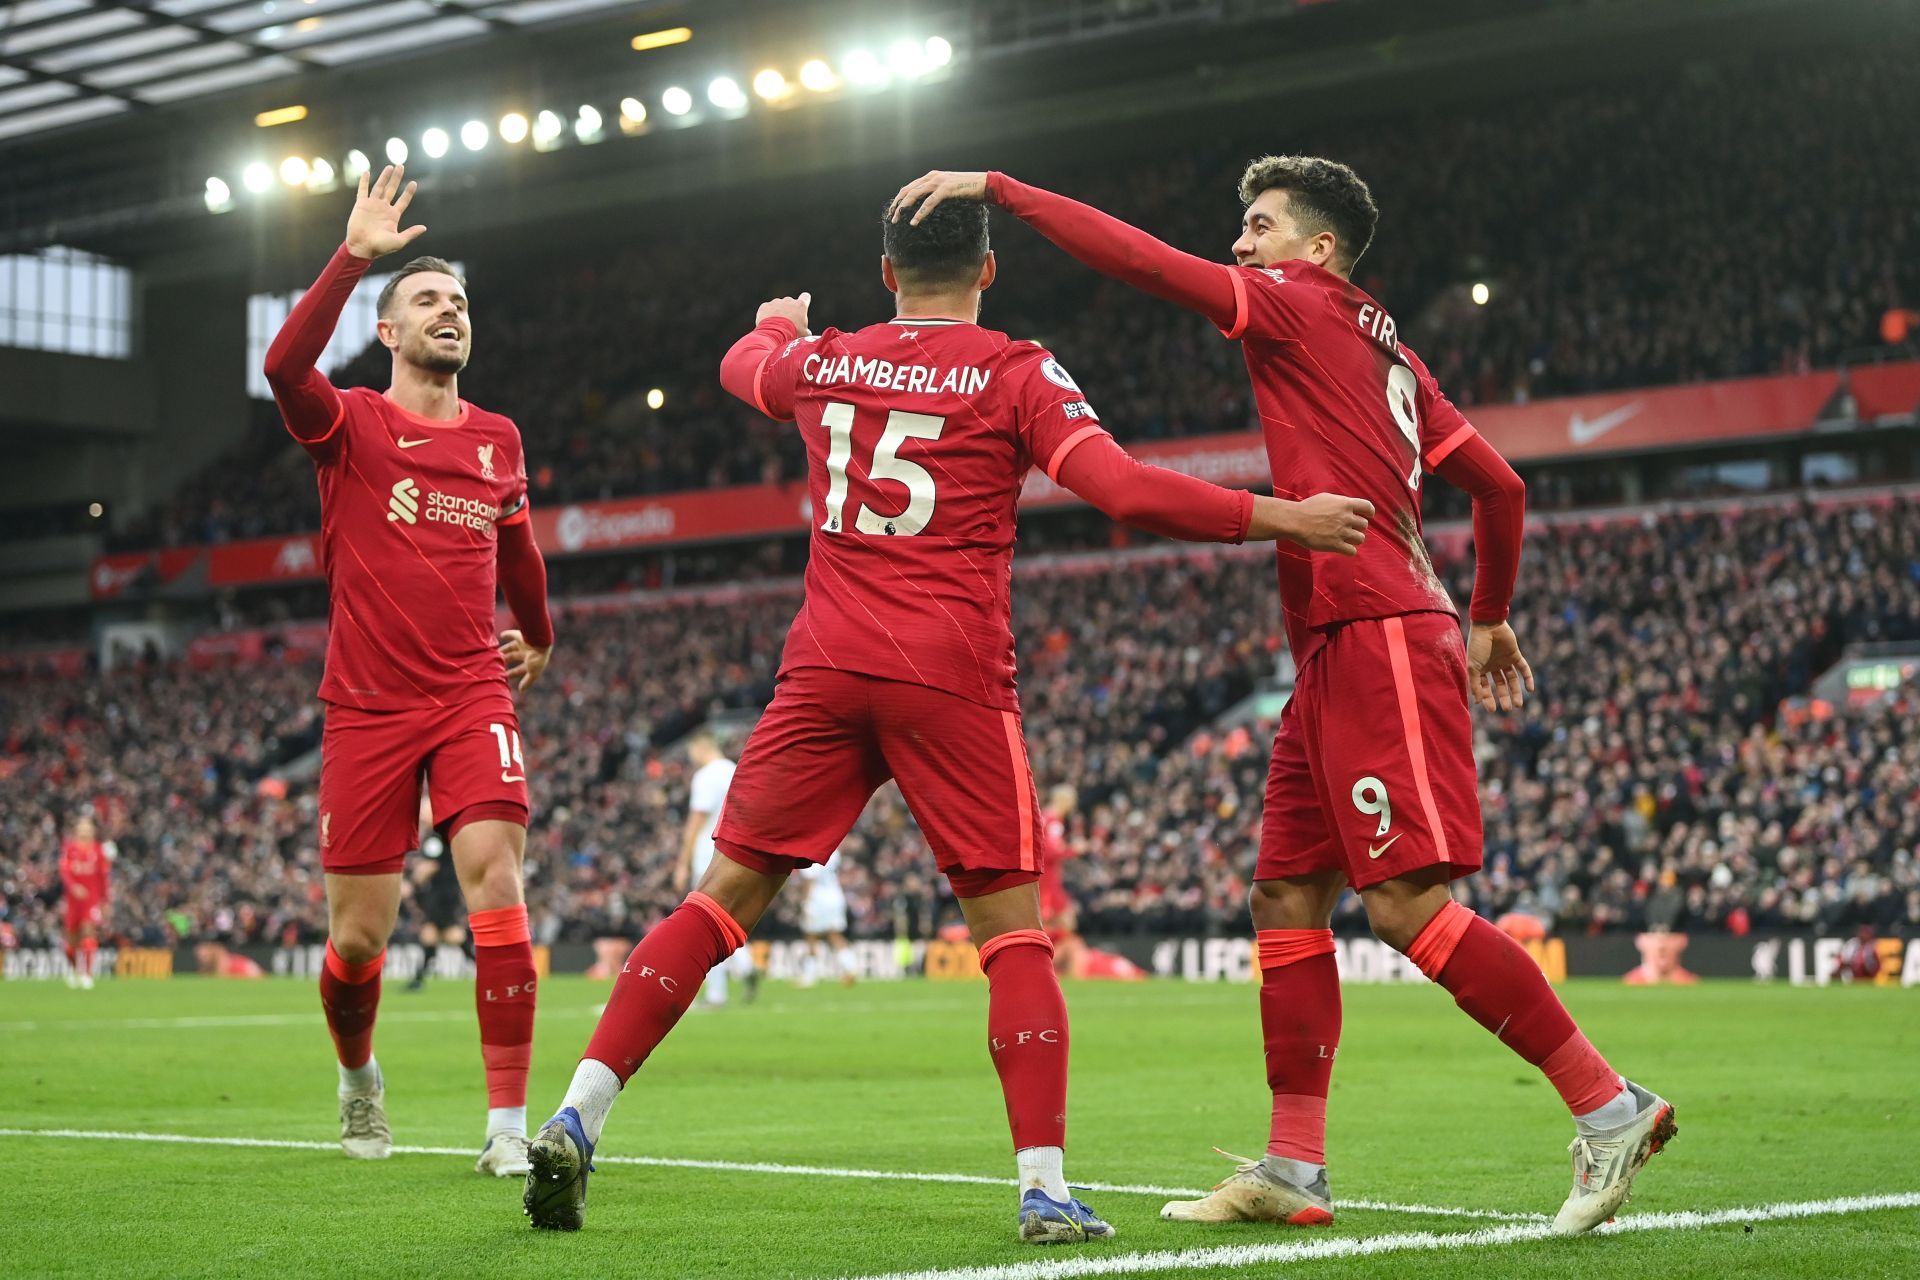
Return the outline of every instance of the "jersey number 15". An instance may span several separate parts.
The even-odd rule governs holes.
[[[946,424],[945,418],[893,409],[888,415],[886,427],[867,469],[872,481],[889,480],[906,486],[909,500],[903,510],[893,515],[879,514],[862,502],[855,517],[854,529],[863,534],[912,536],[921,533],[932,519],[936,502],[934,478],[919,464],[899,457],[897,451],[906,439],[938,440]],[[821,530],[831,533],[844,533],[843,510],[848,494],[847,467],[852,458],[855,407],[834,401],[823,408],[820,421],[829,431],[828,473],[829,481]]]

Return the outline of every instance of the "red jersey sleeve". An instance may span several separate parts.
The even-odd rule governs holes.
[[[819,337],[802,337],[790,321],[776,317],[767,320],[736,342],[722,360],[721,379],[724,389],[776,421],[791,421],[794,416],[794,394],[806,357],[812,354]]]
[[[347,301],[373,261],[353,255],[343,243],[312,286],[300,297],[270,345],[264,361],[264,372],[288,431],[320,463],[336,458],[345,440],[341,429],[346,409],[340,393],[316,367]]]
[[[1389,405],[1404,424],[1403,410],[1410,408],[1417,416],[1421,465],[1466,491],[1472,497],[1476,581],[1469,607],[1469,620],[1482,624],[1506,620],[1516,582],[1524,538],[1525,488],[1520,478],[1445,395],[1422,361],[1409,350],[1401,348],[1404,368],[1412,372],[1413,389],[1410,407],[1395,398],[1404,391],[1405,376],[1396,371],[1389,379]]]
[[[1234,316],[1231,324],[1221,327],[1222,334],[1231,341],[1249,337],[1281,341],[1300,338],[1326,302],[1326,291],[1309,283],[1289,278],[1286,264],[1273,267],[1238,266],[1227,268],[1234,293]]]
[[[510,479],[500,505],[501,513],[496,522],[500,527],[526,522],[530,516],[529,486],[523,439],[515,425],[511,431],[510,443],[513,453],[513,462]]]
[[[1074,448],[1091,437],[1108,435],[1077,383],[1048,351],[1032,343],[1018,343],[1011,352],[1007,375],[1014,406],[1014,420],[1019,439],[1031,462],[1057,482],[1061,465]]]

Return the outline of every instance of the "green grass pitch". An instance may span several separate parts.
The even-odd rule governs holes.
[[[1239,1272],[1317,1276],[1920,1277],[1920,992],[1886,988],[1805,989],[1725,983],[1656,991],[1577,981],[1565,991],[1575,1015],[1612,1060],[1676,1102],[1681,1136],[1649,1169],[1624,1215],[1705,1214],[1579,1241],[1503,1239],[1539,1230],[1535,1222],[1349,1206],[1327,1231],[1178,1227],[1157,1220],[1163,1195],[1105,1190],[1085,1196],[1120,1232],[1114,1241],[1049,1252],[1016,1244],[1010,1186],[602,1162],[579,1235],[534,1234],[519,1212],[519,1184],[476,1177],[468,1154],[399,1154],[383,1164],[350,1163],[331,1148],[220,1146],[22,1133],[58,1129],[331,1143],[337,1136],[331,1054],[310,983],[111,982],[88,994],[35,983],[0,984],[0,1152],[8,1178],[0,1209],[0,1276],[856,1276],[928,1272],[1041,1277],[1140,1254],[1170,1254],[1128,1275],[1233,1275],[1221,1246],[1322,1245],[1332,1257],[1267,1256]],[[919,982],[799,991],[773,983],[756,1005],[691,1015],[636,1079],[613,1114],[600,1155],[1011,1177],[1003,1109],[984,1047],[984,985]],[[1336,1200],[1550,1215],[1566,1191],[1569,1125],[1549,1087],[1429,987],[1349,987],[1328,1144]],[[1074,1073],[1067,1173],[1072,1181],[1205,1188],[1230,1169],[1209,1147],[1259,1153],[1267,1103],[1252,989],[1163,983],[1071,986]],[[471,1150],[485,1108],[469,984],[440,983],[415,996],[389,985],[376,1040],[397,1144]],[[555,1105],[608,986],[558,977],[543,987],[530,1110],[536,1123]],[[1900,1193],[1904,1204],[1784,1218],[1766,1206]]]

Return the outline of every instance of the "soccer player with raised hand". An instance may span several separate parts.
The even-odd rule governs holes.
[[[469,359],[472,327],[464,283],[441,258],[414,258],[379,293],[377,336],[393,355],[389,390],[337,389],[315,368],[347,300],[374,260],[410,245],[426,228],[401,225],[417,188],[390,165],[371,182],[362,175],[344,242],[293,310],[266,354],[265,371],[288,430],[314,459],[321,496],[323,562],[330,598],[330,642],[319,696],[326,705],[317,833],[328,898],[329,938],[319,987],[338,1060],[342,1148],[352,1158],[386,1158],[391,1148],[382,1074],[371,1047],[385,952],[400,904],[404,858],[415,845],[423,774],[468,907],[488,1100],[486,1134],[476,1171],[503,1177],[526,1173],[525,1090],[531,1052],[536,978],[521,872],[529,810],[526,770],[512,693],[529,689],[544,674],[553,644],[544,562],[532,536],[521,437],[511,420],[460,400],[456,380]],[[495,633],[496,592],[502,589],[520,629]]]
[[[1317,157],[1267,156],[1247,166],[1239,189],[1244,211],[1230,266],[1185,253],[1093,208],[996,173],[930,172],[898,192],[890,216],[912,224],[936,217],[947,201],[991,199],[1091,268],[1202,314],[1244,349],[1278,495],[1299,497],[1331,490],[1372,500],[1371,534],[1354,558],[1335,558],[1283,543],[1278,548],[1280,595],[1300,678],[1276,737],[1251,904],[1263,978],[1260,1003],[1273,1110],[1266,1158],[1248,1162],[1204,1199],[1167,1204],[1164,1218],[1205,1222],[1261,1220],[1320,1226],[1333,1220],[1324,1151],[1326,1103],[1342,1015],[1330,920],[1341,892],[1356,889],[1375,932],[1450,993],[1462,1009],[1549,1078],[1576,1119],[1573,1186],[1554,1223],[1563,1234],[1590,1231],[1624,1203],[1636,1174],[1675,1132],[1673,1106],[1617,1074],[1579,1030],[1535,963],[1517,943],[1450,897],[1450,881],[1480,868],[1483,850],[1469,696],[1491,713],[1521,707],[1534,679],[1507,618],[1524,532],[1524,488],[1517,475],[1445,397],[1383,308],[1350,280],[1379,217],[1368,186],[1347,166]],[[1419,486],[1432,471],[1473,496],[1476,578],[1464,644],[1453,603],[1431,566],[1421,533]]]
[[[828,861],[879,786],[895,779],[961,905],[988,980],[987,1043],[1003,1089],[1019,1175],[1018,1238],[1037,1244],[1110,1237],[1113,1229],[1073,1196],[1063,1174],[1068,1056],[1068,1019],[1037,897],[1045,841],[1021,729],[1009,608],[1017,505],[1024,478],[1035,467],[1111,516],[1171,537],[1220,542],[1291,537],[1330,555],[1352,557],[1372,509],[1364,502],[1324,494],[1302,504],[1233,490],[1136,462],[1114,442],[1076,382],[1045,349],[980,326],[981,294],[996,278],[984,204],[952,200],[919,224],[883,221],[882,280],[897,302],[894,318],[856,331],[808,333],[810,295],[769,300],[720,366],[724,388],[774,420],[794,420],[807,448],[813,528],[803,604],[786,640],[776,695],[742,753],[714,839],[718,854],[682,905],[641,940],[627,960],[559,1111],[533,1142],[525,1205],[536,1228],[578,1229],[593,1151],[615,1097],[693,1002],[703,974],[741,946],[793,871]]]

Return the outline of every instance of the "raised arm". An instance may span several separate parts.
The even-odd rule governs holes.
[[[1353,556],[1363,540],[1372,506],[1363,500],[1321,494],[1300,503],[1223,487],[1135,459],[1103,431],[1097,431],[1071,446],[1055,469],[1054,480],[1116,521],[1164,536],[1198,542],[1295,541],[1312,549]]]
[[[344,241],[313,286],[297,302],[267,351],[263,369],[290,433],[310,448],[328,440],[339,425],[342,409],[338,391],[316,368],[348,298],[375,259],[409,244],[426,230],[420,224],[401,231],[399,224],[415,192],[415,184],[401,185],[404,169],[388,165],[371,185],[363,173]]]
[[[719,375],[724,390],[762,412],[773,416],[763,396],[760,385],[760,376],[764,367],[777,351],[804,332],[790,319],[780,315],[771,315],[760,320],[754,329],[735,342],[723,358]]]
[[[946,198],[990,199],[1019,218],[1075,258],[1095,270],[1201,314],[1223,330],[1234,326],[1237,302],[1231,267],[1178,250],[1136,227],[1072,199],[1018,181],[1003,173],[952,173],[935,170],[900,190],[891,208],[891,217],[911,216],[915,222]]]

